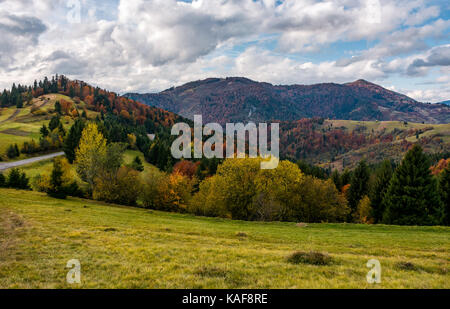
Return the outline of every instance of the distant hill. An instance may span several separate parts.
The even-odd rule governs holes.
[[[366,159],[368,163],[373,164],[388,159],[399,162],[407,151],[415,144],[420,144],[426,153],[433,154],[441,154],[446,158],[450,152],[450,124],[427,124],[393,121],[363,121],[341,120],[325,120],[321,117],[280,123],[280,148],[282,157],[296,160],[301,159],[309,163],[317,164],[334,169],[354,168],[361,159]]]
[[[128,93],[123,96],[149,105],[159,107],[164,109],[192,119],[194,114],[202,114],[205,122],[211,122],[215,121],[223,124],[227,122],[253,121],[257,122],[274,120],[289,121],[305,118],[319,117],[333,119],[395,121],[404,121],[420,123],[450,123],[450,108],[439,104],[427,104],[418,102],[406,96],[386,89],[378,85],[362,80],[344,84],[331,83],[311,85],[275,85],[253,81],[249,79],[240,77],[212,78],[204,80],[191,82],[181,86],[168,89],[162,92],[144,94]]]
[[[439,102],[439,104],[442,104],[450,106],[450,100],[445,101]]]

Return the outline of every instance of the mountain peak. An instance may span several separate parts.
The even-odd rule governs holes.
[[[418,102],[404,95],[391,91],[373,83],[360,79],[354,82],[341,85],[332,83],[311,85],[275,85],[254,81],[244,77],[228,77],[226,78],[213,78],[192,82],[158,94],[129,95],[133,99],[174,112],[184,117],[192,119],[194,114],[202,114],[204,121],[221,123],[250,121],[257,122],[263,122],[275,120],[286,121],[317,117],[336,119],[361,120],[393,120],[413,122],[440,123],[450,123],[450,107],[442,105],[429,105]]]

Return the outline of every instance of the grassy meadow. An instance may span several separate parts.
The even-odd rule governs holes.
[[[57,200],[40,193],[0,188],[0,288],[446,288],[450,288],[450,227],[408,227],[373,225],[339,224],[310,224],[300,227],[293,223],[269,223],[234,221],[225,219],[197,217],[108,204],[80,199]],[[332,262],[326,265],[294,264],[288,262],[288,257],[297,251],[328,253]],[[367,261],[374,258],[380,260],[382,272],[380,285],[366,283]],[[81,284],[66,284],[67,262],[71,259],[78,259],[81,263]]]

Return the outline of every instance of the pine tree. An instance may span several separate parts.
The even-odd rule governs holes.
[[[381,222],[383,217],[384,209],[384,204],[382,203],[387,190],[391,179],[393,174],[392,166],[389,160],[385,160],[382,164],[380,168],[376,171],[375,180],[373,186],[371,190],[370,195],[371,204],[373,211],[372,215],[376,223]]]
[[[132,168],[140,172],[144,171],[144,167],[142,163],[142,160],[138,157],[140,156],[136,156],[133,161],[131,165],[131,169]]]
[[[439,187],[440,191],[441,199],[444,204],[444,224],[448,226],[449,224],[450,226],[450,164],[446,169],[441,172],[439,179]]]
[[[7,185],[7,187],[14,188],[20,188],[21,186],[22,181],[21,180],[21,174],[18,168],[12,168],[8,176]]]
[[[341,180],[341,176],[338,171],[339,170],[334,170],[331,175],[331,178],[335,185],[339,192],[340,191],[341,191],[343,185],[342,184]]]
[[[52,131],[57,128],[58,128],[60,124],[60,120],[59,116],[53,116],[50,121],[49,123],[49,127],[50,131]]]
[[[75,152],[78,146],[79,142],[81,138],[84,127],[84,122],[80,119],[76,119],[74,124],[72,126],[69,131],[69,133],[66,138],[63,145],[63,149],[68,160],[71,164],[74,162],[75,158]]]
[[[61,162],[59,159],[55,159],[53,163],[53,169],[50,178],[50,190],[48,191],[48,195],[49,195],[56,198],[65,199],[66,197],[66,192],[63,186],[63,179],[62,181],[63,172],[61,164]]]
[[[441,223],[443,213],[442,204],[438,192],[437,182],[430,172],[430,164],[428,158],[423,152],[421,146],[415,145],[405,156],[401,164],[395,171],[383,201],[386,207],[383,217],[383,223],[403,225],[433,225]]]
[[[48,130],[46,125],[44,123],[40,130],[40,133],[42,137],[44,137],[48,136],[49,132],[49,130]]]
[[[358,203],[364,196],[368,194],[369,171],[366,163],[363,159],[358,165],[354,171],[350,183],[349,196],[348,194],[349,205],[352,211],[352,213],[356,211]]]
[[[61,115],[62,111],[60,102],[58,101],[56,101],[54,107],[55,105],[55,112],[60,115]]]

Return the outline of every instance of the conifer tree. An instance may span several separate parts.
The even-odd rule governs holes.
[[[75,152],[79,144],[79,142],[81,138],[83,129],[84,129],[84,122],[80,119],[76,119],[69,131],[69,133],[66,138],[63,145],[63,149],[65,153],[66,157],[71,164],[74,162],[75,158]]]
[[[430,164],[428,158],[423,152],[421,146],[415,145],[405,156],[401,164],[395,171],[387,191],[383,202],[387,206],[383,215],[383,223],[389,224],[406,225],[435,225],[441,223],[443,216],[443,207],[438,192],[437,182],[430,172]]]
[[[349,205],[352,211],[352,213],[356,211],[358,203],[364,196],[368,194],[368,190],[369,172],[366,162],[362,160],[354,171],[350,182],[350,186],[348,198]]]
[[[371,206],[373,211],[372,215],[374,219],[375,223],[381,222],[383,217],[384,209],[383,199],[389,186],[389,184],[393,174],[392,166],[389,160],[385,160],[380,167],[376,172],[375,179],[373,186],[371,190],[370,195]]]
[[[55,159],[53,163],[53,168],[52,172],[50,176],[50,190],[48,191],[48,195],[49,195],[56,198],[64,199],[66,198],[66,194],[65,190],[63,186],[63,172],[61,164],[61,162],[59,159]]]
[[[439,187],[440,191],[441,199],[444,204],[444,224],[446,225],[450,225],[450,164],[446,169],[441,172],[439,180]]]

